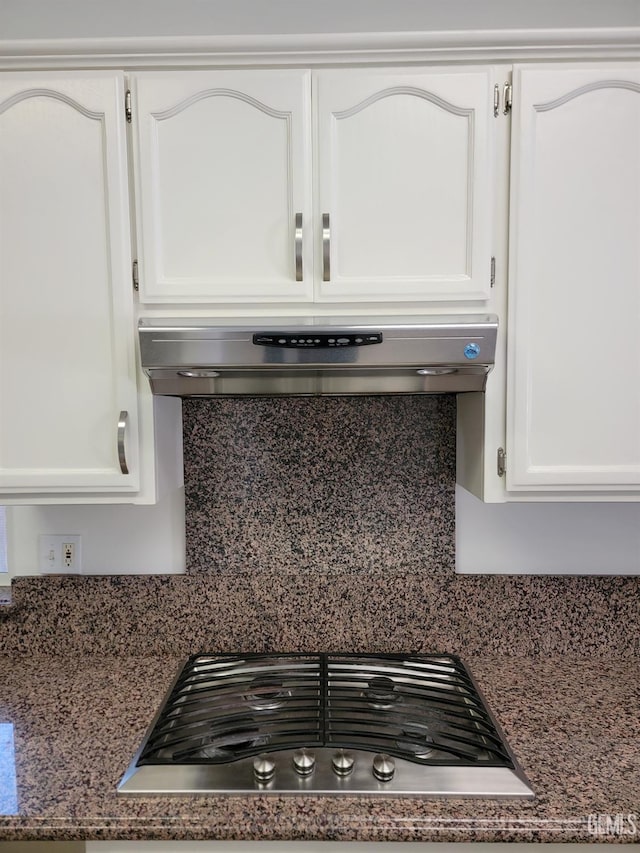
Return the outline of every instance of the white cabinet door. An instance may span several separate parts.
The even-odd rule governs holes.
[[[316,243],[318,298],[324,301],[483,300],[488,297],[490,284],[492,205],[492,153],[494,128],[493,99],[496,78],[493,69],[438,69],[382,69],[321,71],[315,79],[318,138],[318,185]]]
[[[507,489],[515,491],[631,491],[640,484],[640,173],[640,68],[636,65],[606,65],[519,66],[514,73],[510,255],[507,456]]]
[[[195,71],[135,74],[132,82],[134,123],[136,130],[136,156],[141,299],[155,303],[306,301],[312,298],[310,103],[310,72],[297,70]]]
[[[69,73],[5,73],[0,78],[0,501],[24,493],[130,492],[138,489],[138,425],[131,282],[123,74],[108,72],[73,72]],[[121,430],[121,459],[118,446],[118,423],[126,420]]]

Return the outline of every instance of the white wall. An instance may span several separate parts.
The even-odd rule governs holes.
[[[462,573],[565,574],[640,575],[640,503],[522,503],[484,504],[459,486],[456,491],[456,570]]]
[[[460,31],[498,29],[505,30],[596,27],[636,27],[640,25],[637,0],[608,0],[604,3],[580,0],[495,0],[491,3],[480,3],[476,0],[326,0],[169,0],[7,0],[0,0],[0,40],[35,39],[113,38],[125,36],[230,36],[248,34],[282,35],[299,33],[320,34],[324,33]]]
[[[82,574],[113,574],[182,573],[185,567],[184,489],[180,488],[165,494],[158,504],[150,506],[115,505],[97,506],[16,506],[7,508],[8,565],[11,576],[40,574],[38,564],[38,535],[43,534],[79,534],[82,538]]]

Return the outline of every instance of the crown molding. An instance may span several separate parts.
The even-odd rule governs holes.
[[[0,40],[0,70],[91,67],[140,69],[159,67],[290,65],[320,66],[350,64],[465,62],[503,62],[556,59],[640,59],[640,27],[635,28],[498,30],[407,33],[376,33],[165,37],[139,37],[41,40]]]

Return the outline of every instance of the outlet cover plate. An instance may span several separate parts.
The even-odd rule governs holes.
[[[42,573],[51,574],[81,574],[81,536],[77,534],[42,534],[38,536],[39,552],[39,569]],[[70,565],[65,564],[64,553],[66,545],[72,545],[72,557]]]

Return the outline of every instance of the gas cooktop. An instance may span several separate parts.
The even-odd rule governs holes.
[[[533,792],[462,660],[451,655],[268,654],[201,654],[192,656],[183,664],[118,789],[119,794],[340,794],[448,796],[533,797]]]

